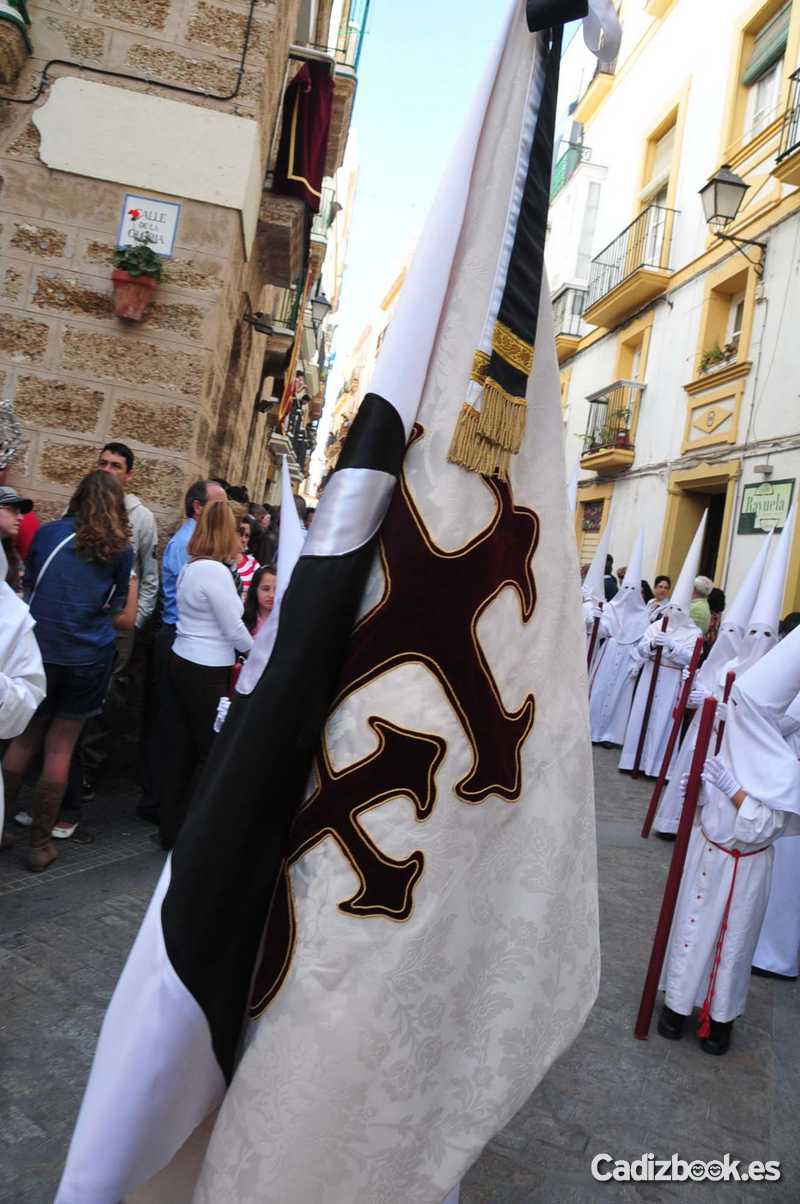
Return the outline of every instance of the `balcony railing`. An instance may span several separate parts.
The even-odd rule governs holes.
[[[326,239],[330,226],[336,215],[335,186],[332,181],[324,180],[322,186],[322,192],[319,212],[312,218],[311,238]]]
[[[335,45],[329,46],[309,43],[312,48],[334,59],[337,65],[351,68],[357,74],[369,12],[371,0],[351,0],[349,6],[345,5]]]
[[[589,411],[585,436],[583,457],[614,449],[633,450],[632,430],[637,417],[641,396],[646,386],[638,382],[619,379],[603,390],[589,396]]]
[[[300,283],[295,283],[290,288],[281,290],[280,297],[272,312],[272,321],[274,326],[280,326],[292,331],[296,330],[302,293],[302,287]]]
[[[553,308],[554,330],[555,335],[580,336],[582,325],[582,315],[586,298],[586,290],[573,287],[568,287],[561,290],[553,299]]]
[[[644,268],[663,269],[668,267],[675,211],[659,205],[650,205],[604,249],[592,260],[586,309],[590,307],[639,270]]]
[[[790,85],[788,106],[784,116],[779,147],[778,162],[796,150],[800,147],[800,68],[790,76]]]
[[[570,180],[581,163],[587,161],[591,158],[591,148],[575,143],[568,143],[566,151],[559,158],[554,166],[551,181],[550,198],[551,202]]]

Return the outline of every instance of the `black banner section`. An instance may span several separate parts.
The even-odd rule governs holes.
[[[175,971],[204,1012],[209,1023],[215,1054],[228,1083],[232,1077],[247,1010],[255,963],[284,860],[289,826],[305,795],[313,760],[342,671],[378,536],[346,555],[323,557],[301,556],[283,600],[275,647],[267,667],[252,695],[236,695],[172,854],[172,881],[162,906],[162,924],[167,952]],[[403,428],[395,408],[373,394],[353,425],[337,469],[358,467],[400,470],[403,450]],[[367,461],[365,449],[372,449],[374,459]]]
[[[354,468],[367,468],[385,472],[399,478],[405,452],[405,435],[402,421],[395,407],[377,394],[368,393],[362,401],[337,462],[336,471]]]
[[[533,32],[537,32],[554,27],[578,19],[584,18],[588,13],[588,0],[527,0],[527,18],[528,28]]]
[[[544,85],[519,218],[504,291],[497,320],[510,329],[516,337],[530,345],[534,345],[543,275],[544,254],[552,165],[555,117],[561,49],[561,30],[554,35],[546,53]],[[506,357],[495,350],[492,355],[487,375],[515,397],[525,397],[528,373],[512,365]]]

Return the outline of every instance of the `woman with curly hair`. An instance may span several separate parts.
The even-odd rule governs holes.
[[[20,791],[27,767],[43,745],[43,767],[33,795],[29,867],[36,872],[46,869],[58,856],[51,839],[65,791],[72,754],[84,722],[102,711],[115,656],[115,630],[128,630],[135,622],[137,589],[132,574],[133,555],[122,486],[111,474],[96,470],[82,479],[62,519],[44,525],[36,532],[26,566],[25,590],[45,668],[47,694],[25,733],[11,743],[2,762],[7,798],[11,803]]]

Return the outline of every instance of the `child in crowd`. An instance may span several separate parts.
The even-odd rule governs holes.
[[[274,605],[276,586],[276,573],[272,568],[265,566],[258,569],[254,575],[246,598],[243,619],[246,626],[254,638],[271,613]]]

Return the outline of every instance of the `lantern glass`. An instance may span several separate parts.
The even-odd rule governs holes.
[[[718,231],[725,228],[736,218],[742,203],[748,185],[727,166],[723,165],[700,191],[706,222]]]
[[[330,302],[324,294],[319,294],[311,299],[312,322],[317,331],[324,322],[332,307]]]

